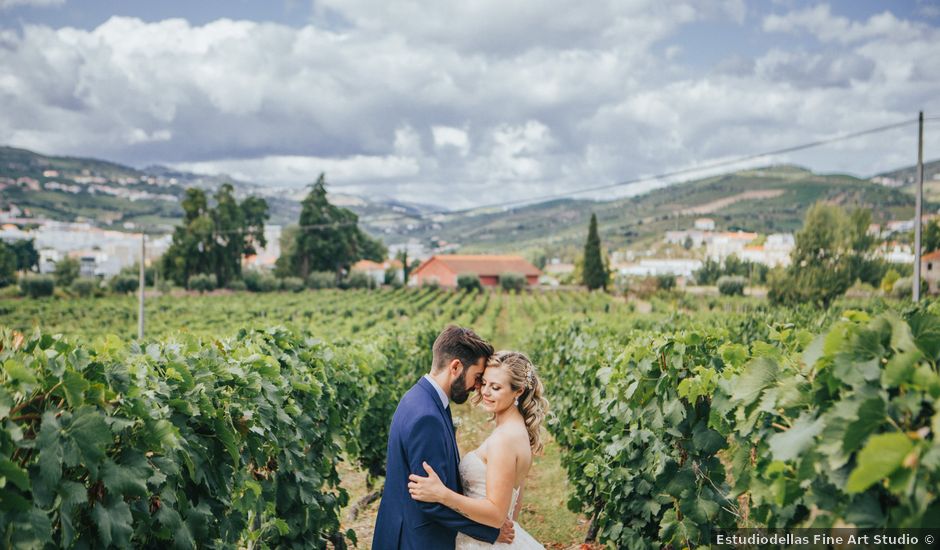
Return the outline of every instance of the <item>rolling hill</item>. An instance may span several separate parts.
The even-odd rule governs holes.
[[[493,208],[444,214],[432,205],[408,203],[386,198],[331,194],[332,201],[356,211],[367,230],[391,244],[413,240],[433,246],[451,242],[465,251],[494,252],[517,251],[573,258],[581,250],[590,214],[597,213],[603,243],[610,249],[643,249],[662,238],[663,231],[690,228],[697,217],[714,218],[718,229],[754,231],[764,233],[794,231],[800,227],[807,208],[818,201],[872,209],[874,222],[912,218],[914,201],[909,185],[896,187],[843,174],[817,174],[798,166],[784,165],[741,171],[670,185],[636,196],[605,201],[577,199],[562,199],[509,209]],[[140,170],[101,160],[46,156],[20,149],[0,147],[0,183],[3,187],[0,209],[6,210],[12,204],[36,216],[65,221],[90,220],[104,226],[161,228],[167,232],[180,218],[179,199],[187,187],[195,186],[211,192],[226,180],[234,184],[237,195],[259,194],[267,199],[272,211],[271,224],[296,223],[305,189],[296,187],[276,189],[233,180],[225,176],[203,176],[157,166]],[[880,175],[898,181],[914,173],[912,167]],[[940,172],[940,160],[929,164],[928,174]],[[936,202],[927,204],[928,210],[936,210]],[[930,199],[940,201],[939,193]]]

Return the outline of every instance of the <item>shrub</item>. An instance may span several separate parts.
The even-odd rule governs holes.
[[[365,273],[353,271],[340,283],[340,288],[347,289],[360,289],[373,288],[375,287],[375,283],[374,279]]]
[[[54,275],[56,285],[63,288],[69,286],[79,277],[80,267],[78,260],[66,257],[58,261],[55,266]]]
[[[118,275],[111,278],[109,282],[109,286],[113,292],[125,294],[138,290],[139,286],[139,277],[128,275]]]
[[[499,283],[502,290],[508,292],[512,291],[517,293],[525,289],[527,285],[526,279],[522,274],[506,272],[499,275]]]
[[[887,294],[891,294],[893,288],[896,282],[901,278],[901,274],[893,268],[888,270],[882,279],[880,283],[880,287],[883,293]]]
[[[742,296],[748,281],[745,277],[739,276],[720,276],[717,281],[717,287],[721,295],[731,296],[735,295]]]
[[[22,294],[34,298],[51,296],[55,288],[55,282],[52,276],[45,275],[27,275],[18,280]]]
[[[663,274],[656,277],[657,281],[657,285],[660,290],[670,290],[676,287],[676,279],[675,275],[671,274]]]
[[[893,284],[891,292],[892,297],[900,299],[911,299],[913,292],[913,277],[901,277]],[[921,295],[924,296],[928,290],[928,285],[925,280],[921,279]]]
[[[258,292],[274,292],[280,289],[280,280],[271,274],[262,274],[258,281]]]
[[[314,290],[332,288],[336,287],[336,275],[332,272],[311,272],[308,276],[306,282],[307,287]]]
[[[421,284],[421,288],[428,289],[440,289],[440,283],[438,279],[434,278],[430,278],[428,279],[423,279]]]
[[[303,279],[296,277],[288,277],[281,279],[281,286],[282,290],[293,292],[299,292],[305,290],[305,285]]]
[[[191,276],[189,280],[189,289],[201,292],[205,292],[213,290],[217,287],[217,277],[213,274],[196,274],[198,275]]]
[[[96,278],[82,277],[73,281],[69,289],[76,295],[82,297],[92,296],[99,287],[99,282]]]
[[[464,291],[482,291],[482,284],[479,278],[476,274],[460,274],[457,279],[457,289]]]
[[[247,291],[247,285],[245,281],[240,279],[231,279],[226,286],[227,289],[234,291]]]
[[[242,276],[242,280],[245,284],[248,291],[253,292],[260,292],[260,282],[263,275],[261,272],[254,270],[248,270],[243,272]]]

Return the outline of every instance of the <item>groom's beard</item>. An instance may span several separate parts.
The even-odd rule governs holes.
[[[466,402],[470,393],[466,385],[466,376],[468,368],[464,366],[462,371],[458,378],[452,383],[450,394],[450,399],[457,404],[462,404]]]

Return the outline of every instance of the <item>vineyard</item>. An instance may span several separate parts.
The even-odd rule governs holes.
[[[388,421],[402,393],[429,367],[431,342],[447,322],[471,326],[498,347],[526,350],[540,369],[553,407],[548,452],[536,464],[520,523],[550,547],[568,547],[591,536],[613,548],[707,544],[716,528],[812,526],[923,526],[940,524],[940,444],[934,443],[940,420],[936,400],[940,395],[940,310],[881,301],[840,302],[828,310],[772,308],[751,298],[694,298],[666,294],[641,306],[603,294],[578,292],[466,293],[426,289],[155,297],[148,301],[147,338],[136,343],[135,300],[119,297],[78,300],[7,300],[0,304],[0,523],[3,546],[140,546],[337,547],[370,541],[372,504],[354,521],[348,511],[381,485]],[[460,447],[469,451],[487,431],[482,414],[461,407]]]

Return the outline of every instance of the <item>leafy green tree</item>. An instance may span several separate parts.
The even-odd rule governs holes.
[[[597,227],[597,221],[596,214],[592,213],[587,240],[584,249],[584,259],[582,275],[582,283],[590,290],[599,289],[606,289],[608,281],[608,274],[601,251],[601,245]]]
[[[858,277],[863,276],[867,279],[877,276],[875,281],[863,280],[870,284],[878,284],[883,273],[879,274],[870,255],[873,238],[866,234],[871,214],[863,211],[856,211],[848,214],[840,207],[818,202],[808,210],[803,227],[796,235],[796,245],[791,255],[791,265],[784,271],[775,273],[768,279],[770,286],[768,295],[774,303],[796,303],[807,302],[827,307],[832,300],[846,291]]]
[[[310,273],[316,271],[329,271],[335,273],[337,282],[341,280],[343,272],[349,269],[354,262],[364,258],[380,261],[384,260],[386,252],[384,245],[365,234],[358,226],[358,216],[350,210],[336,206],[330,203],[327,197],[325,176],[321,173],[318,179],[311,187],[310,191],[303,201],[298,231],[288,262],[291,273],[306,280]]]
[[[922,237],[922,253],[926,254],[927,253],[940,249],[940,223],[935,219],[929,222],[924,229]]]
[[[73,258],[67,257],[58,261],[55,265],[54,276],[56,285],[60,287],[66,287],[72,284],[72,282],[78,278],[80,271],[80,266],[79,261]]]
[[[190,277],[197,274],[214,275],[219,286],[225,286],[230,280],[241,278],[241,261],[243,257],[256,253],[257,249],[266,245],[264,234],[264,223],[269,216],[267,202],[257,197],[248,197],[240,203],[235,200],[233,187],[227,183],[221,186],[215,196],[215,206],[210,207],[206,195],[202,190],[191,188],[187,190],[182,205],[184,212],[183,224],[175,229],[172,244],[163,257],[163,272],[178,285],[187,287]]]
[[[723,275],[721,263],[709,257],[703,262],[702,267],[693,274],[697,284],[700,285],[710,285],[715,284],[719,277]]]
[[[0,241],[0,287],[7,286],[16,283],[17,259],[14,250],[4,242]]]
[[[409,264],[408,259],[408,254],[406,249],[401,249],[397,255],[397,259],[402,263],[403,269],[403,284],[407,285],[412,268]]]
[[[39,255],[34,245],[34,239],[27,240],[18,240],[8,245],[12,250],[16,258],[17,270],[22,272],[29,271],[38,271],[39,265]]]

